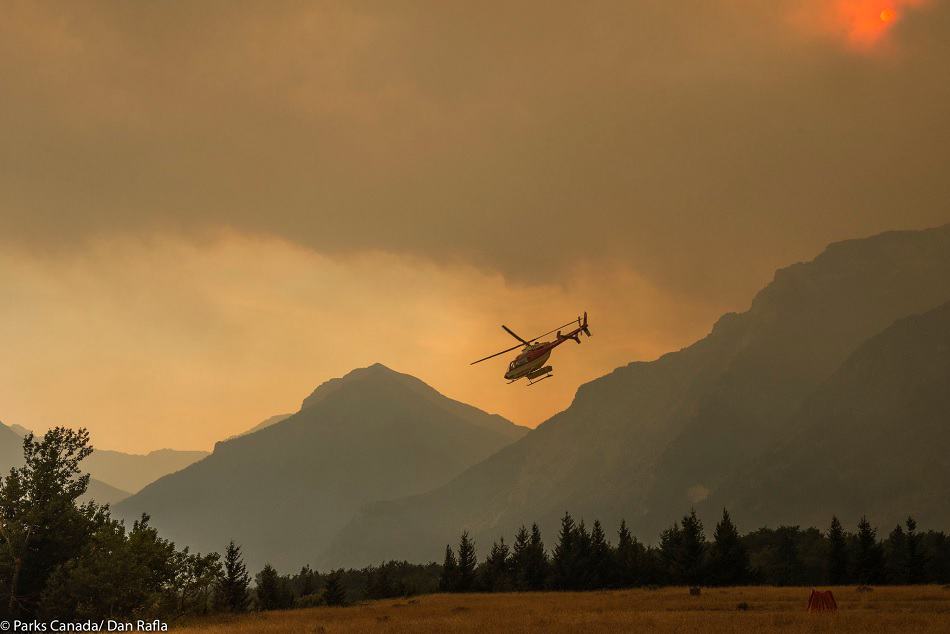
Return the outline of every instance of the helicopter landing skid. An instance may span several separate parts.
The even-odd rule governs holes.
[[[554,377],[553,376],[552,372],[542,377],[528,382],[528,386],[534,385],[535,384],[546,379]]]

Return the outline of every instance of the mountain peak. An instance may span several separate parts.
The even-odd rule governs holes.
[[[397,381],[409,387],[430,391],[437,394],[435,390],[420,380],[410,375],[398,372],[378,362],[369,366],[354,369],[341,377],[331,379],[321,384],[307,397],[302,401],[301,410],[306,409],[316,404],[343,387],[368,382]]]
[[[156,527],[175,541],[202,551],[212,549],[226,537],[238,539],[250,552],[249,566],[258,566],[267,561],[282,567],[294,565],[323,550],[363,504],[417,494],[446,483],[467,468],[528,433],[528,429],[449,398],[415,378],[376,363],[323,383],[305,400],[299,413],[261,429],[217,444],[211,456],[149,485],[115,510],[120,517],[135,518],[148,511]]]

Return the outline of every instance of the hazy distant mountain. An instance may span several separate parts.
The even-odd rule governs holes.
[[[95,478],[130,492],[137,492],[146,485],[165,475],[178,471],[210,454],[205,451],[185,451],[169,449],[162,449],[143,454],[131,454],[109,450],[95,449],[93,453],[83,461],[83,467]]]
[[[131,494],[127,491],[122,490],[109,484],[94,478],[90,478],[89,484],[86,493],[78,499],[82,502],[93,500],[101,504],[108,504],[113,505],[125,499]]]
[[[208,455],[206,451],[184,451],[168,449],[155,450],[147,454],[132,454],[95,448],[93,453],[82,462],[82,466],[92,477],[87,497],[93,497],[100,502],[115,503],[160,477],[179,470]],[[0,430],[0,464],[6,470],[22,461],[22,437],[32,431],[16,424],[6,425],[0,423],[7,432],[14,432],[16,439]]]
[[[716,492],[742,466],[794,432],[804,423],[795,415],[800,405],[863,343],[902,317],[930,310],[950,299],[950,226],[918,232],[889,232],[871,238],[834,243],[814,260],[778,270],[773,281],[756,296],[748,312],[723,316],[705,339],[652,362],[636,362],[580,387],[571,406],[531,433],[431,493],[370,506],[336,538],[320,563],[358,565],[386,558],[431,559],[464,528],[470,529],[483,549],[501,534],[510,537],[519,524],[539,520],[550,541],[565,509],[590,520],[596,516],[613,528],[623,516],[641,537],[652,542],[661,529]]]
[[[252,569],[268,561],[285,570],[313,561],[357,509],[368,502],[419,493],[438,486],[528,431],[507,421],[445,397],[417,379],[377,364],[320,385],[304,402],[301,410],[287,419],[256,432],[218,443],[211,455],[177,473],[162,478],[117,506],[117,513],[130,518],[147,511],[164,536],[202,551],[222,549],[231,537],[243,545]]]
[[[270,417],[260,422],[244,432],[231,436],[226,440],[253,433],[277,423],[282,421],[291,416],[293,414],[279,414]]]
[[[27,434],[32,433],[32,431],[20,425],[14,423],[7,426],[18,435],[24,438]]]
[[[902,319],[858,348],[843,365],[802,407],[794,419],[795,435],[766,453],[725,485],[709,504],[715,508],[726,505],[745,520],[750,528],[766,522],[827,526],[833,513],[852,526],[863,513],[887,530],[911,514],[925,527],[950,527],[950,307],[949,303],[927,313]]]
[[[16,432],[12,427],[0,422],[0,475],[5,475],[11,467],[21,465],[23,458],[23,449],[22,447],[23,439],[22,435]]]
[[[31,432],[17,425],[6,425],[0,422],[0,477],[6,476],[10,468],[23,465],[23,436]],[[93,499],[102,504],[108,503],[113,504],[129,496],[128,492],[92,477],[86,494],[79,499],[83,501]]]

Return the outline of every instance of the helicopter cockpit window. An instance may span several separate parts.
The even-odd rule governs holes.
[[[514,361],[512,361],[509,366],[509,370],[511,370],[515,368],[516,366],[516,362]]]

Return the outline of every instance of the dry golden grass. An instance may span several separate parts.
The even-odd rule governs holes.
[[[950,590],[938,586],[880,587],[861,594],[852,586],[833,589],[840,610],[835,614],[808,614],[805,609],[811,589],[754,587],[703,589],[701,596],[690,596],[686,588],[569,593],[432,595],[409,599],[376,601],[345,608],[324,608],[251,614],[247,616],[199,622],[174,631],[213,634],[228,632],[296,633],[405,632],[626,632],[638,631],[663,632],[745,633],[750,632],[950,632]],[[748,603],[748,611],[737,610],[740,602]]]

